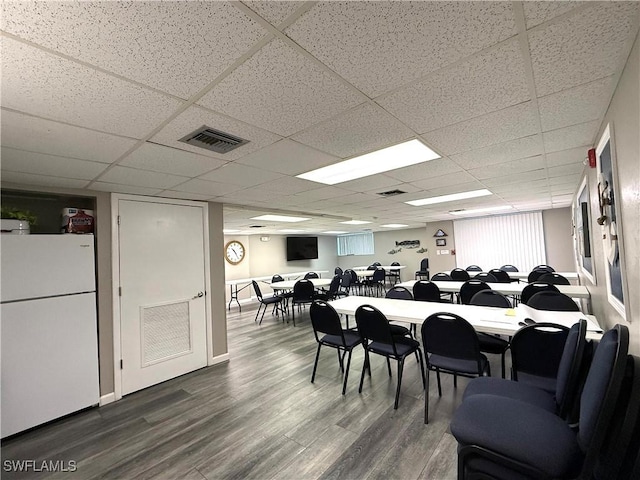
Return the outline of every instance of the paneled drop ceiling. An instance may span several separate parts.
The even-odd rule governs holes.
[[[256,2],[111,2],[54,2],[8,1],[2,2],[1,167],[3,187],[62,187],[219,202],[224,204],[225,228],[243,233],[273,233],[292,228],[305,232],[381,230],[390,223],[419,227],[430,221],[455,218],[448,212],[467,208],[510,206],[513,212],[568,207],[580,180],[587,149],[592,145],[640,25],[640,5],[636,2]],[[440,159],[330,186],[296,178],[298,174],[417,137],[441,155]],[[203,125],[249,140],[247,144],[223,155],[177,141]],[[414,208],[405,201],[487,188],[493,195]],[[270,212],[311,218],[294,226],[250,219]],[[371,221],[362,227],[339,223],[351,219]],[[391,189],[406,192],[389,198],[378,195]]]

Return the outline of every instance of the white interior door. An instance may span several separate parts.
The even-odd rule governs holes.
[[[122,394],[126,394],[161,382],[205,366],[207,362],[207,318],[205,300],[205,231],[206,205],[198,206],[120,199],[118,203],[119,233],[120,310]]]

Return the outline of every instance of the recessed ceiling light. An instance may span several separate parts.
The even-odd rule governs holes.
[[[483,213],[497,211],[511,210],[514,207],[507,205],[505,206],[501,206],[489,207],[474,209],[469,209],[452,211],[448,212],[453,215],[462,215],[479,213]]]
[[[359,225],[373,223],[369,221],[353,220],[349,220],[351,221],[347,221],[339,222],[342,224],[355,225]]]
[[[285,222],[300,222],[305,221],[310,219],[310,218],[290,216],[277,215],[273,215],[267,214],[268,215],[263,215],[251,218],[254,220],[270,221]]]
[[[414,139],[402,143],[321,168],[304,173],[296,176],[299,178],[330,185],[336,184],[412,165],[439,158],[441,157],[419,140]]]
[[[305,230],[295,229],[282,229],[278,231],[284,233],[300,233],[305,232]]]
[[[386,225],[381,225],[381,227],[390,228],[399,228],[408,227],[408,225],[404,224],[384,224]]]
[[[326,231],[321,233],[328,234],[344,234],[349,233],[346,231]]]
[[[421,206],[452,201],[472,198],[490,195],[493,193],[486,189],[480,189],[482,190],[477,190],[452,194],[448,195],[433,197],[422,199],[403,202],[414,206]]]
[[[240,230],[234,229],[223,229],[223,233],[226,234],[236,233],[240,232]]]

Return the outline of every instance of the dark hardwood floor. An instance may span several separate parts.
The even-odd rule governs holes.
[[[228,315],[229,362],[206,368],[124,397],[121,401],[79,413],[9,439],[2,443],[3,478],[128,479],[316,479],[347,478],[444,480],[456,478],[456,442],[448,431],[449,420],[459,402],[467,380],[462,378],[454,390],[451,376],[443,375],[443,396],[439,399],[434,374],[431,379],[429,425],[423,425],[423,392],[417,361],[407,358],[398,410],[393,409],[396,379],[388,377],[384,358],[372,356],[372,378],[366,377],[362,394],[357,391],[363,356],[361,348],[354,352],[346,396],[341,396],[342,380],[335,350],[323,347],[315,383],[309,383],[316,347],[307,310],[296,316],[296,327],[282,322],[268,311],[261,327],[254,323],[255,305],[246,305],[240,315],[234,307]],[[74,461],[76,468],[74,472],[8,472],[7,461],[34,460],[36,466],[57,461],[66,466]],[[498,356],[491,358],[493,372],[500,372]]]

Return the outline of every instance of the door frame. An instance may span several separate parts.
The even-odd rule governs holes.
[[[119,290],[120,269],[119,254],[119,229],[118,225],[119,209],[119,200],[126,200],[150,203],[166,204],[198,207],[203,209],[203,228],[205,296],[206,349],[207,367],[217,363],[213,358],[213,341],[212,334],[213,330],[210,297],[211,288],[210,273],[210,253],[208,204],[204,202],[125,194],[111,193],[111,243],[112,265],[112,297],[113,319],[113,358],[114,380],[114,400],[120,400],[122,396],[122,375],[120,366],[121,354],[121,314]]]

